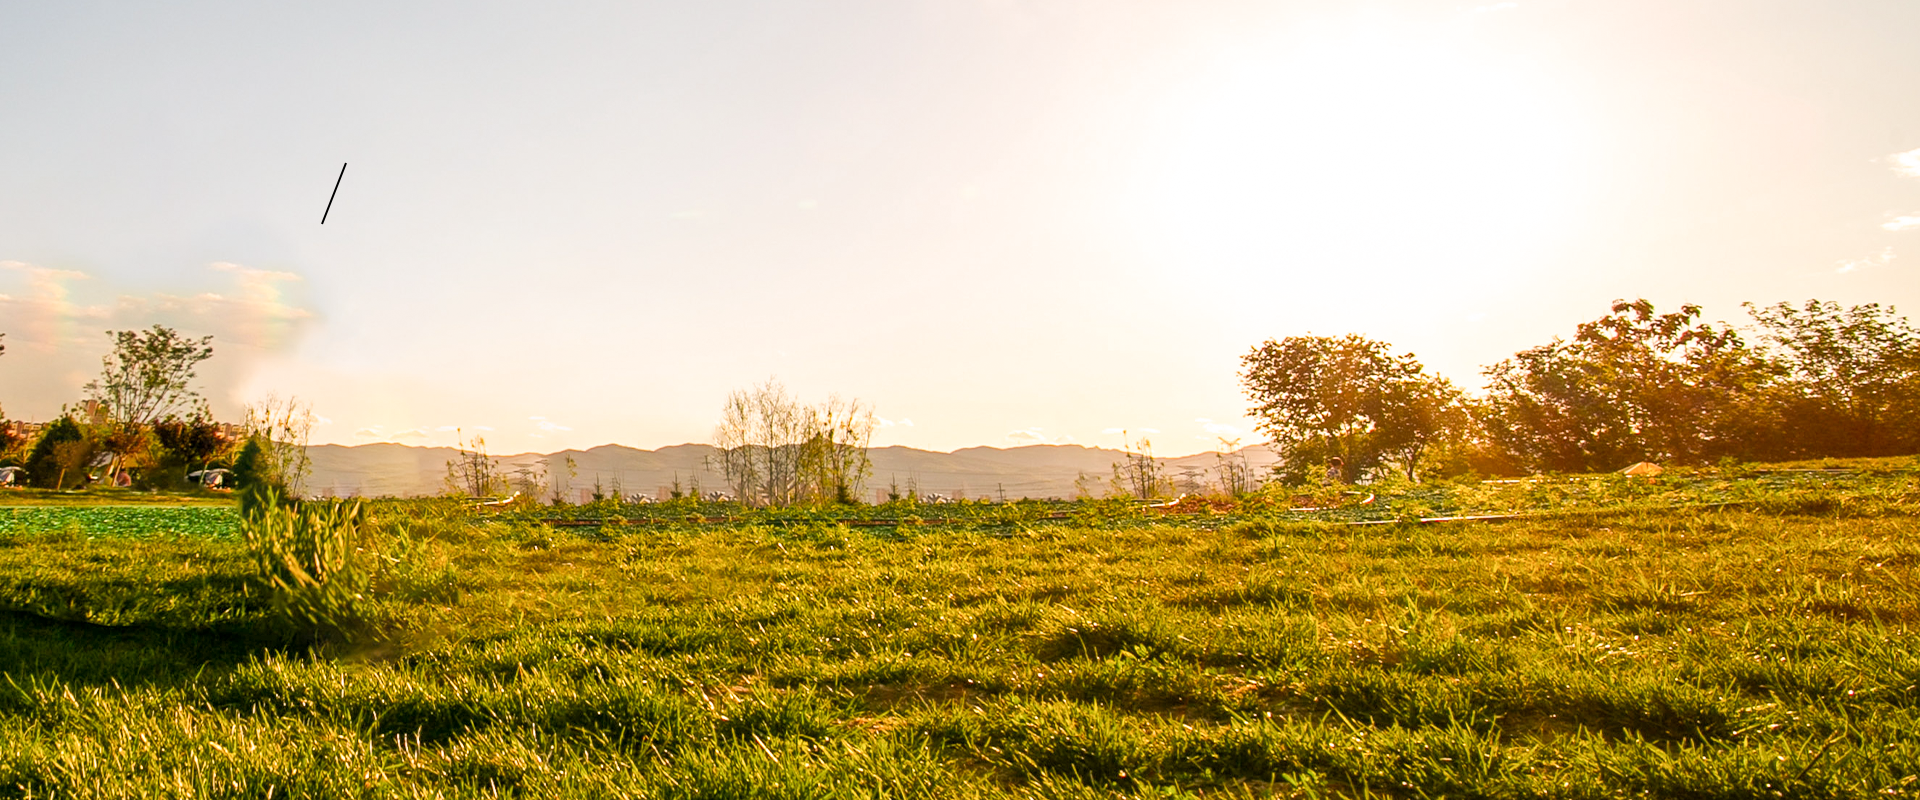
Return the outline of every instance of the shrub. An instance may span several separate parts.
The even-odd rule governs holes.
[[[249,437],[232,465],[232,475],[236,488],[244,491],[259,488],[272,488],[276,495],[285,493],[281,487],[273,486],[272,482],[264,479],[262,447],[259,437]]]
[[[85,485],[86,480],[85,463],[91,460],[93,454],[84,434],[71,417],[61,416],[46,426],[28,455],[25,467],[31,486],[56,489]]]
[[[273,597],[275,607],[298,635],[313,641],[350,641],[377,637],[370,587],[378,570],[378,557],[363,546],[367,528],[365,508],[359,501],[289,502],[270,485],[247,489],[242,497],[241,528],[263,582]]]

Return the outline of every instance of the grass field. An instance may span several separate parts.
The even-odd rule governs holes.
[[[491,517],[446,501],[379,502],[366,546],[380,567],[366,606],[385,634],[307,647],[291,639],[228,508],[0,510],[0,797],[1324,797],[1903,797],[1920,792],[1920,480],[1905,460],[1842,473],[1697,474],[1632,485],[1610,478],[1406,489],[1378,499],[1381,521],[1446,512],[1553,512],[1495,523],[1338,525],[1271,504],[1212,514],[1149,516],[1116,504],[1083,506],[1062,520],[1040,509],[981,509],[951,524],[848,525],[829,516],[737,515],[733,522],[634,521],[655,509],[574,509]],[[555,526],[554,514],[605,525]]]

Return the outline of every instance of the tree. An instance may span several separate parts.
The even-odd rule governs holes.
[[[789,505],[795,500],[800,450],[810,434],[804,407],[775,380],[769,379],[765,384],[730,393],[724,407],[722,420],[715,433],[715,446],[720,450],[721,470],[736,496],[743,502],[770,505]]]
[[[1920,334],[1891,308],[1872,303],[1845,308],[1836,302],[1809,300],[1800,308],[1784,302],[1762,308],[1746,303],[1767,354],[1778,363],[1782,377],[1774,397],[1791,456],[1870,457],[1920,452]]]
[[[8,422],[3,411],[0,411],[0,459],[5,459],[11,451],[22,443],[23,437],[18,434],[12,424]],[[5,351],[4,341],[0,341],[0,355],[4,355]],[[4,339],[5,334],[0,332],[0,339]]]
[[[206,408],[202,405],[186,418],[170,415],[154,423],[151,432],[159,454],[153,467],[136,482],[136,486],[155,488],[179,488],[187,483],[186,475],[196,469],[205,470],[215,456],[229,445],[219,425],[213,421]]]
[[[169,414],[185,412],[198,396],[190,387],[197,365],[212,355],[211,335],[195,340],[181,336],[171,328],[155,325],[148,331],[107,331],[114,340],[114,351],[104,358],[101,378],[84,386],[89,398],[103,405],[109,418],[123,424],[145,426]]]
[[[25,443],[26,437],[14,423],[5,420],[4,415],[0,415],[0,466],[12,465],[15,458],[19,456],[18,452]]]
[[[281,399],[273,395],[247,406],[246,425],[248,446],[256,450],[256,465],[252,471],[255,484],[271,485],[282,497],[296,499],[302,495],[305,481],[311,470],[307,447],[313,421],[311,407],[294,398]],[[236,461],[236,476],[240,472]]]
[[[101,378],[85,385],[86,397],[101,407],[113,429],[101,439],[113,457],[108,474],[118,473],[122,459],[143,447],[145,428],[164,416],[186,410],[199,396],[189,387],[198,363],[212,356],[211,335],[194,340],[181,336],[172,329],[155,324],[150,331],[107,331],[114,340],[114,350],[104,358]]]
[[[1379,419],[1372,445],[1381,454],[1381,463],[1393,466],[1410,481],[1417,481],[1422,470],[1430,464],[1432,454],[1443,445],[1457,445],[1470,429],[1472,422],[1464,395],[1445,378],[1424,374],[1417,362],[1412,362],[1402,379],[1387,381],[1381,391]]]
[[[28,437],[24,434],[20,426],[6,418],[3,409],[0,409],[0,466],[13,465],[15,459],[23,455],[20,451],[24,446]]]
[[[1704,463],[1726,456],[1753,457],[1774,449],[1768,438],[1780,427],[1769,418],[1766,390],[1777,370],[1726,324],[1699,323],[1700,306],[1686,305],[1676,312],[1657,314],[1651,302],[1615,301],[1608,316],[1578,326],[1572,341],[1556,340],[1519,353],[1487,369],[1489,386],[1480,421],[1494,450],[1522,469],[1585,472],[1613,470],[1640,460]]]
[[[871,407],[857,400],[843,400],[835,395],[818,407],[808,407],[790,395],[777,380],[770,379],[761,385],[730,393],[714,435],[722,473],[741,502],[775,506],[809,503],[855,502],[871,469],[867,451],[876,420]]]
[[[868,450],[877,419],[871,407],[856,399],[844,400],[837,395],[829,395],[828,400],[808,414],[811,431],[800,467],[802,490],[817,502],[830,502],[843,505],[855,504],[862,487],[872,471]]]
[[[220,426],[212,420],[206,409],[201,407],[185,418],[171,415],[153,424],[153,434],[165,454],[185,466],[198,466],[202,468],[229,443],[222,435]]]
[[[1287,481],[1302,481],[1322,463],[1340,457],[1349,478],[1359,478],[1388,463],[1414,476],[1430,444],[1454,429],[1462,418],[1460,393],[1443,379],[1428,374],[1412,354],[1393,355],[1389,344],[1350,334],[1343,337],[1300,336],[1262,343],[1242,358],[1242,385],[1254,405],[1250,410],[1283,458],[1278,470]]]
[[[153,443],[149,427],[136,424],[109,422],[95,427],[93,438],[101,448],[113,456],[108,471],[109,484],[115,485],[113,477],[122,471],[140,465],[140,461],[151,454]]]
[[[249,436],[231,466],[234,488],[242,491],[272,484],[272,478],[263,464],[265,448],[258,436]]]
[[[94,450],[77,423],[69,416],[63,415],[45,426],[27,458],[25,467],[30,485],[40,488],[63,489],[75,486],[84,486],[87,478],[85,470],[86,463],[91,461]]]

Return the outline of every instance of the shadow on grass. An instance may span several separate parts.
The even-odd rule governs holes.
[[[221,674],[263,652],[295,649],[286,633],[261,622],[232,622],[203,627],[181,627],[162,624],[111,626],[82,621],[55,619],[15,610],[0,610],[0,673],[18,681],[34,676],[54,677],[67,684],[170,687],[190,685],[208,673]]]

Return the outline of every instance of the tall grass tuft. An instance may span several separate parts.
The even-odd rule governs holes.
[[[262,580],[273,597],[275,608],[296,636],[312,642],[356,642],[378,637],[371,593],[379,559],[367,546],[366,508],[358,501],[301,502],[287,499],[271,486],[248,489],[241,502],[241,529]]]

